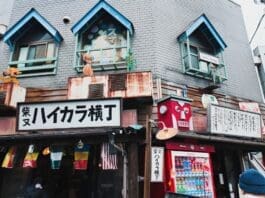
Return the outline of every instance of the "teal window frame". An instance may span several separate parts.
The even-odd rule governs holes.
[[[10,59],[9,62],[9,67],[11,67],[18,68],[21,73],[18,77],[38,76],[49,75],[54,75],[57,73],[58,55],[58,49],[59,47],[57,43],[52,40],[49,40],[45,41],[22,43],[18,44],[18,43],[14,44],[14,49],[11,53]],[[29,55],[30,51],[29,49],[33,46],[38,46],[40,45],[46,45],[45,50],[45,55],[44,57],[36,58],[30,58]],[[23,60],[18,60],[20,54],[19,50],[23,47],[28,48],[27,53]],[[53,56],[47,56],[48,48],[49,43],[54,45],[53,50]]]
[[[83,41],[81,41],[82,33],[87,30],[94,25],[98,25],[102,31],[107,30],[101,25],[99,20],[105,21],[104,17],[108,15],[110,18],[106,21],[111,21],[120,25],[126,30],[127,30],[126,34],[122,32],[124,38],[126,36],[126,45],[119,46],[115,48],[111,48],[113,52],[113,57],[117,48],[126,49],[126,57],[118,56],[115,57],[121,57],[126,60],[121,61],[111,62],[107,63],[102,61],[92,63],[92,68],[96,71],[122,70],[130,71],[135,65],[135,61],[132,54],[131,45],[131,37],[133,36],[134,32],[133,24],[124,16],[117,10],[105,1],[98,1],[98,3],[94,6],[78,21],[74,24],[71,30],[75,36],[75,50],[73,67],[77,72],[81,72],[85,62],[82,62],[82,53],[89,53],[96,50],[100,52],[98,53],[102,55],[104,50],[111,50],[103,48],[105,47],[94,49],[85,49],[85,47],[81,45]],[[108,32],[112,29],[108,23],[103,23],[108,26],[107,32],[109,37],[112,33]],[[119,28],[114,26],[116,29],[115,34],[119,34]],[[112,55],[108,55],[106,61]],[[91,33],[96,33],[97,31],[93,32],[91,28]],[[93,39],[91,37],[89,41]]]
[[[226,67],[224,61],[223,54],[223,50],[215,51],[215,53],[208,53],[208,55],[212,56],[218,59],[219,63],[220,64],[214,64],[208,61],[199,59],[199,54],[200,52],[204,53],[202,49],[194,43],[191,43],[189,38],[188,38],[184,41],[180,42],[181,55],[182,59],[182,68],[184,73],[193,76],[213,81],[215,83],[223,83],[226,79],[227,81]],[[197,52],[198,53],[194,53],[191,49],[192,48],[196,48]]]
[[[22,72],[18,77],[34,76],[49,75],[53,75],[57,73],[58,53],[59,46],[63,39],[63,38],[59,32],[42,16],[33,7],[29,11],[12,26],[6,32],[3,37],[3,41],[10,47],[10,52],[9,67],[14,67],[18,68]],[[26,54],[26,49],[20,60],[17,49],[22,45],[27,46],[36,41],[36,46],[38,42],[54,42],[54,52],[53,56],[34,58],[28,58],[28,54]],[[34,30],[29,33],[30,30]],[[37,32],[33,31],[37,30]],[[49,35],[49,37],[46,36]]]
[[[78,72],[82,72],[82,70],[85,64],[82,60],[82,54],[84,53],[99,52],[101,59],[100,57],[99,63],[96,63],[92,61],[92,67],[94,72],[101,71],[122,70],[128,70],[127,63],[126,59],[131,49],[130,40],[131,40],[130,35],[130,33],[128,29],[126,31],[126,45],[115,46],[113,47],[109,47],[91,48],[87,49],[80,47],[83,45],[82,40],[82,35],[90,26],[83,31],[79,33],[75,36],[76,43],[74,61],[74,69]],[[115,59],[116,53],[115,53],[117,49],[125,49],[126,51],[126,56],[124,60],[120,61],[114,61]],[[112,62],[106,62],[102,60],[104,60],[103,51],[106,50],[112,50]],[[126,29],[125,26],[124,29]]]

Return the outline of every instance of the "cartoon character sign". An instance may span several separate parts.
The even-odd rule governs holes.
[[[179,129],[185,129],[189,130],[190,128],[190,122],[192,114],[191,113],[191,108],[190,103],[189,103],[182,101],[174,101],[173,104],[175,112],[172,113],[172,119],[173,123],[176,122]]]
[[[179,130],[184,131],[193,130],[192,121],[192,113],[191,106],[190,104],[191,100],[187,98],[186,98],[171,97],[173,96],[165,98],[158,102],[158,120],[164,122],[166,127],[170,128],[170,127],[174,128],[178,128]]]

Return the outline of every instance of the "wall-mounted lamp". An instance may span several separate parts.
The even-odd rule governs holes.
[[[179,128],[167,128],[164,122],[162,121],[155,122],[154,120],[150,120],[151,123],[155,123],[156,125],[161,124],[162,124],[162,129],[159,130],[156,134],[156,139],[161,140],[166,140],[171,138],[175,136],[179,132],[178,129]]]
[[[77,146],[80,150],[81,149],[84,147],[84,144],[82,140],[80,139],[77,144]]]
[[[125,133],[128,134],[137,134],[138,132],[142,132],[144,128],[144,126],[142,125],[136,124],[132,124],[134,125],[130,125],[125,129]]]
[[[71,18],[68,16],[64,16],[63,18],[63,22],[66,24],[68,24],[70,22]]]
[[[7,29],[7,25],[3,24],[0,24],[0,38],[2,38],[2,37],[5,33]]]
[[[160,114],[162,114],[162,115],[166,113],[167,111],[168,110],[166,105],[161,105],[159,109]]]
[[[50,153],[50,148],[49,147],[45,147],[42,152],[43,155],[49,155]]]

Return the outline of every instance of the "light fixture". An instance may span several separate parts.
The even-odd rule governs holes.
[[[125,130],[125,133],[128,134],[134,133],[135,134],[142,131],[144,129],[143,125],[137,124],[131,124],[133,125],[129,125]]]
[[[66,24],[68,24],[71,20],[72,19],[68,16],[64,16],[63,18],[63,22]]]
[[[30,146],[29,144],[28,153],[33,153],[34,151],[34,145],[32,143]]]
[[[2,38],[2,37],[5,33],[7,29],[7,25],[3,24],[0,24],[0,38]]]
[[[167,106],[163,105],[161,105],[159,109],[160,114],[165,114],[167,111]]]
[[[45,147],[42,152],[43,155],[49,155],[50,153],[50,148],[49,147]]]
[[[84,147],[84,144],[81,139],[80,139],[78,143],[77,142],[77,146],[80,150],[81,149]]]
[[[179,132],[178,129],[179,128],[167,128],[164,122],[162,121],[154,122],[156,121],[150,120],[149,120],[151,123],[162,124],[162,129],[159,130],[156,134],[156,139],[161,140],[166,140],[171,138],[175,136]]]

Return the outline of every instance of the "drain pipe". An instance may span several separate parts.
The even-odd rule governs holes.
[[[123,188],[122,192],[123,198],[127,198],[127,167],[128,163],[127,154],[125,150],[124,149],[123,156]]]

